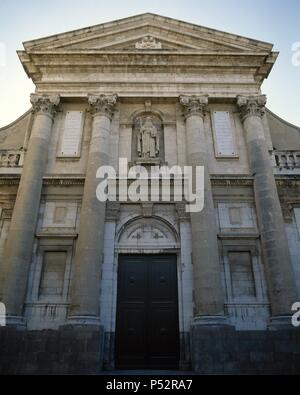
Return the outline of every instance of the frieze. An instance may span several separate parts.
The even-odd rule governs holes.
[[[211,179],[212,186],[221,187],[234,187],[238,186],[247,187],[252,187],[254,183],[254,178],[245,176],[246,177],[238,177],[240,176],[234,177],[224,177],[212,176]]]
[[[21,167],[21,159],[23,152],[24,151],[6,150],[0,150],[0,167],[10,168],[15,167]]]
[[[240,177],[238,176],[233,178],[213,176],[212,175],[211,180],[212,186],[219,187],[236,187],[240,186],[245,187],[252,187],[254,182],[254,177]],[[44,177],[43,184],[47,186],[50,185],[58,186],[75,185],[84,185],[85,181],[85,177],[72,177],[68,178],[64,177]],[[300,189],[300,177],[297,178],[293,177],[275,177],[276,183],[279,188]],[[22,176],[16,175],[11,176],[7,175],[0,175],[0,185],[18,185],[21,177]],[[128,180],[128,186],[131,184],[132,180]],[[171,180],[170,184],[173,185],[173,180]],[[151,185],[151,180],[149,180],[149,185]]]

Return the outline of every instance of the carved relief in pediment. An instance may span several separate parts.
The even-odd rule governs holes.
[[[136,247],[142,248],[149,247],[166,246],[170,245],[175,246],[177,245],[177,237],[173,230],[164,223],[156,219],[152,219],[139,219],[135,221],[126,227],[125,228],[122,233],[119,240],[119,245],[133,248]]]
[[[141,40],[137,42],[135,46],[137,50],[138,49],[162,49],[162,43],[158,41],[152,36],[146,36]]]

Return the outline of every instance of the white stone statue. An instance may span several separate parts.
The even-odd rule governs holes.
[[[151,117],[147,117],[144,124],[140,128],[138,136],[138,151],[139,157],[153,159],[158,157],[160,150],[160,144],[159,133],[155,125],[154,125]]]

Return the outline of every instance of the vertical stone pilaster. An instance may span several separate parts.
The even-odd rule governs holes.
[[[208,168],[207,149],[205,138],[204,119],[208,98],[207,96],[193,97],[182,96],[179,101],[183,107],[186,121],[187,147],[188,165],[193,167],[200,166],[204,166],[205,170],[204,201],[204,208],[202,212],[191,214],[192,239],[194,274],[195,306],[195,323],[206,325],[225,324],[224,307],[224,301],[223,288],[221,278],[221,270],[219,260],[217,233],[213,198],[210,177]]]
[[[90,143],[90,149],[85,182],[84,192],[80,217],[80,227],[74,260],[72,284],[71,285],[71,305],[69,315],[69,322],[72,324],[100,325],[100,284],[101,266],[103,257],[104,232],[106,204],[97,200],[96,191],[99,182],[96,178],[96,174],[99,167],[109,165],[110,139],[111,123],[115,105],[117,101],[117,95],[107,96],[95,96],[91,95],[88,99],[93,117],[92,137]]]
[[[236,100],[241,113],[241,117],[246,135],[250,165],[252,171],[254,176],[254,188],[256,205],[261,235],[263,254],[267,275],[270,299],[273,318],[274,323],[282,321],[283,317],[291,315],[291,306],[297,300],[296,285],[293,276],[293,272],[283,217],[277,189],[264,132],[262,118],[265,113],[266,95],[248,97],[240,96]]]
[[[6,306],[8,317],[8,323],[19,325],[22,322],[22,317],[27,285],[29,268],[31,261],[33,245],[40,203],[43,180],[43,176],[46,169],[50,139],[55,111],[61,99],[57,95],[51,96],[32,94],[31,101],[33,108],[34,120],[21,179],[14,208],[10,229],[4,252],[4,268],[5,278],[4,285],[3,300]]]

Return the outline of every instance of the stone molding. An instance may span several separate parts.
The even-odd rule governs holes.
[[[238,96],[237,99],[237,104],[240,110],[240,115],[243,122],[249,117],[263,117],[265,113],[266,109],[265,107],[267,100],[266,95],[260,95],[256,96]]]
[[[176,209],[177,215],[179,220],[183,222],[191,220],[190,219],[190,212],[189,214],[186,210],[186,205],[183,203],[177,203],[176,205]]]
[[[120,203],[116,202],[107,202],[106,211],[106,220],[109,221],[117,221],[119,217],[120,211]]]
[[[54,233],[50,233],[49,231],[47,232],[40,232],[36,234],[36,238],[41,239],[63,239],[61,238],[68,239],[77,239],[78,237],[78,233],[58,233],[55,231]]]
[[[218,176],[212,176],[211,179],[212,186],[221,187],[235,187],[239,186],[248,187],[252,187],[254,182],[253,177],[247,177],[239,178],[238,176],[234,178]],[[43,185],[48,186],[59,186],[80,185],[84,185],[85,181],[85,177],[72,177],[68,178],[62,177],[44,177]],[[300,179],[291,178],[287,176],[287,177],[275,177],[277,186],[281,188],[298,189],[300,188]],[[5,175],[6,176],[0,176],[0,185],[18,185],[20,181],[20,175],[9,176]]]
[[[212,186],[223,187],[241,187],[239,186],[246,187],[253,187],[254,182],[254,178],[250,176],[243,176],[243,177],[236,175],[238,176],[225,176],[225,177],[214,175],[215,176],[211,176],[211,180]]]
[[[90,111],[93,116],[100,115],[105,116],[111,120],[113,116],[118,98],[119,97],[115,94],[113,95],[89,95],[88,98],[88,102],[90,106]]]
[[[32,94],[30,95],[30,99],[32,106],[32,113],[35,114],[42,114],[47,115],[53,118],[57,111],[57,108],[60,102],[60,96],[58,95],[46,95]]]
[[[208,95],[203,95],[201,96],[180,96],[179,101],[180,99],[180,103],[183,108],[183,114],[186,120],[188,118],[191,116],[199,116],[203,119],[207,111],[208,101]]]

